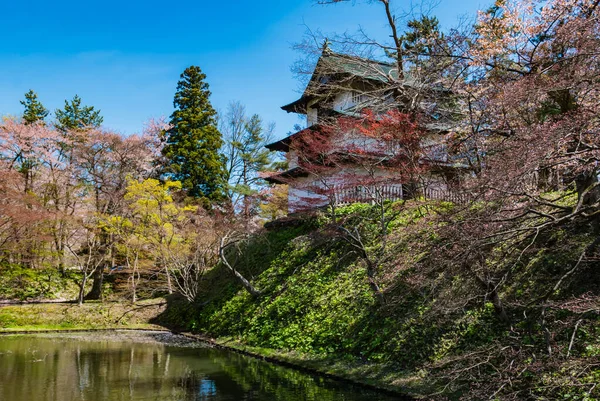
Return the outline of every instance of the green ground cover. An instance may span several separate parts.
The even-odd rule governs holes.
[[[482,399],[497,383],[498,399],[550,399],[552,394],[561,394],[565,399],[590,400],[599,396],[593,384],[597,381],[600,343],[600,321],[596,312],[584,314],[562,307],[546,308],[542,328],[539,317],[527,317],[527,303],[551,289],[565,267],[576,258],[589,235],[579,227],[567,226],[539,239],[523,253],[500,291],[510,322],[500,320],[493,303],[479,296],[473,280],[466,274],[448,269],[433,251],[441,242],[436,230],[444,223],[435,217],[453,208],[450,204],[427,205],[417,202],[393,215],[389,243],[376,275],[385,294],[385,303],[378,302],[368,283],[365,263],[348,245],[328,232],[328,219],[322,216],[307,219],[300,224],[269,230],[251,240],[236,260],[236,265],[262,293],[255,298],[241,288],[226,270],[219,265],[205,276],[197,303],[192,305],[174,300],[158,320],[166,326],[209,335],[219,342],[247,349],[262,355],[273,355],[292,362],[419,396],[436,397]],[[554,299],[560,302],[586,294],[598,294],[600,282],[588,266],[571,279],[568,284]],[[368,205],[354,205],[339,211],[338,218],[355,218],[367,223],[376,211]],[[489,266],[500,269],[515,263],[517,257],[495,261],[496,250],[490,254]],[[364,235],[369,247],[377,247],[376,235]],[[547,352],[547,333],[551,333],[552,354]],[[367,233],[376,229],[363,226]]]
[[[76,303],[68,304],[62,303],[10,305],[0,306],[0,332],[55,330],[84,330],[117,328],[122,329],[156,329],[161,327],[151,323],[153,319],[165,309],[164,299],[156,299],[141,302],[134,305],[126,303],[110,303],[88,302],[79,307]]]

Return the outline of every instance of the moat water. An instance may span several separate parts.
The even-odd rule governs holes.
[[[132,401],[145,400],[168,401],[255,401],[390,401],[399,399],[332,380],[326,379],[230,352],[211,348],[183,337],[166,333],[150,332],[108,332],[104,333],[71,333],[0,336],[0,401]]]

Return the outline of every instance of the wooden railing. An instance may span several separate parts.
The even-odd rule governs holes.
[[[335,206],[341,206],[356,203],[373,203],[376,201],[396,201],[411,198],[403,189],[402,185],[397,184],[393,185],[371,186],[339,187],[334,189]],[[468,195],[463,193],[436,188],[425,188],[421,191],[423,197],[427,199],[446,201],[461,205],[467,204],[470,199]]]
[[[345,205],[353,203],[371,203],[377,200],[395,201],[403,199],[403,190],[402,185],[395,185],[367,186],[345,187],[336,188],[334,193],[336,205]]]
[[[446,201],[447,202],[451,202],[460,205],[468,204],[470,197],[466,194],[455,191],[452,191],[436,188],[424,188],[423,194],[426,199]]]

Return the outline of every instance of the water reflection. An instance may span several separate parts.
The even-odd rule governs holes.
[[[395,399],[320,378],[232,353],[204,347],[178,336],[155,333],[121,333],[98,334],[89,333],[56,335],[0,336],[0,400],[15,401],[127,401],[142,400],[179,401],[235,401],[240,400],[273,401],[377,401],[390,401]]]

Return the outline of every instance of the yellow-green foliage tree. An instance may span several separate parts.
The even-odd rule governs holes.
[[[156,267],[165,274],[168,292],[173,293],[172,272],[168,263],[171,256],[185,251],[189,246],[189,239],[185,234],[184,227],[189,223],[190,217],[197,210],[197,206],[182,206],[176,203],[173,198],[173,193],[181,190],[182,186],[179,181],[171,181],[161,182],[155,179],[147,179],[142,181],[129,180],[125,197],[129,210],[130,215],[128,218],[130,222],[122,225],[125,230],[128,245],[133,245],[134,259],[136,263],[140,253],[144,252],[152,259]]]
[[[132,302],[137,302],[137,288],[140,278],[139,263],[141,258],[145,258],[144,251],[145,250],[144,243],[136,234],[136,227],[133,221],[128,216],[114,215],[104,215],[100,223],[103,230],[113,238],[115,250],[121,260],[124,260],[127,268],[131,273],[128,282],[132,295]],[[114,261],[111,265],[115,266]]]

